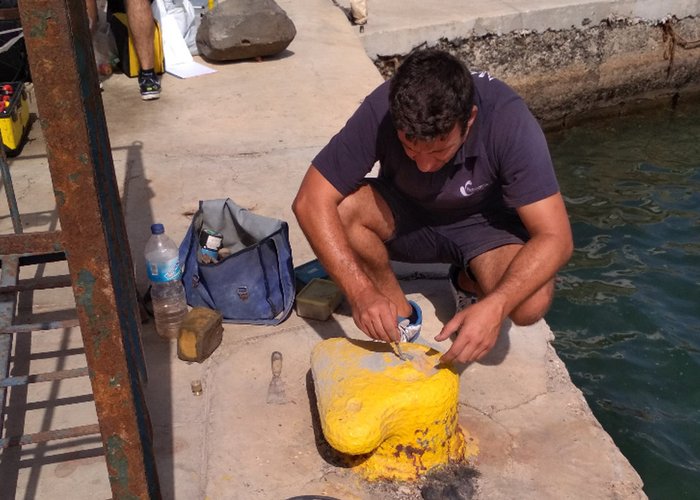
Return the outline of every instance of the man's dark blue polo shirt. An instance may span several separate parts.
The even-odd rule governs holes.
[[[400,193],[430,214],[433,219],[448,221],[464,219],[472,215],[497,212],[506,208],[516,208],[541,200],[558,192],[558,186],[544,134],[522,99],[504,83],[484,73],[473,73],[475,91],[474,102],[478,109],[478,114],[465,142],[450,161],[439,171],[431,173],[420,172],[413,161],[406,154],[398,138],[389,110],[389,82],[384,82],[367,97],[339,133],[334,136],[315,158],[312,163],[341,194],[348,195],[359,187],[376,162],[380,164],[379,176],[391,182]]]

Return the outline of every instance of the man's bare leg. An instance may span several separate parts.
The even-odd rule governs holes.
[[[140,64],[140,68],[146,70],[150,70],[154,68],[154,37],[155,27],[150,2],[147,0],[126,0],[127,18],[136,53]]]
[[[395,304],[401,316],[410,317],[412,310],[391,267],[388,252],[384,243],[394,234],[394,222],[392,213],[385,201],[370,186],[366,185],[344,199],[339,206],[339,213],[352,248],[375,287]]]
[[[484,253],[472,259],[469,264],[470,268],[479,282],[475,283],[461,270],[458,280],[460,286],[465,290],[474,292],[481,296],[486,295],[492,291],[497,285],[515,256],[523,246],[518,244],[509,244],[494,249]],[[516,325],[531,325],[543,317],[551,306],[554,288],[554,280],[551,280],[514,309],[509,316]]]

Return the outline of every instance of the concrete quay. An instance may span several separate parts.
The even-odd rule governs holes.
[[[672,0],[665,2],[649,0],[611,1],[589,0],[584,1],[568,0],[538,1],[529,0],[466,2],[462,0],[449,0],[438,5],[392,0],[369,3],[369,20],[360,36],[367,53],[378,65],[385,76],[392,74],[395,67],[412,48],[423,45],[443,48],[463,59],[472,69],[485,71],[509,83],[525,98],[533,112],[546,128],[559,128],[592,116],[622,114],[636,108],[675,103],[680,98],[700,92],[700,1]],[[350,0],[340,0],[341,8],[346,9]]]
[[[358,33],[368,54],[372,58],[408,53],[413,48],[422,44],[433,45],[441,39],[451,40],[489,35],[502,35],[514,32],[525,34],[529,32],[560,31],[575,28],[583,29],[609,20],[624,19],[634,19],[650,22],[659,22],[673,16],[680,19],[699,15],[699,2],[692,0],[670,0],[662,2],[647,0],[481,0],[474,1],[456,0],[445,0],[436,5],[414,1],[384,0],[368,3],[369,19],[362,33]],[[350,0],[337,0],[338,5],[349,10]]]
[[[504,324],[498,345],[484,361],[461,367],[459,422],[476,439],[480,452],[471,469],[457,469],[421,483],[368,483],[333,460],[318,428],[309,371],[311,349],[322,339],[340,336],[364,338],[354,325],[346,303],[326,322],[304,320],[294,314],[277,328],[226,324],[222,346],[203,364],[186,364],[176,358],[175,346],[158,338],[149,322],[142,327],[149,371],[148,402],[154,429],[159,478],[164,498],[203,499],[283,499],[304,495],[324,495],[342,499],[470,498],[486,499],[645,498],[640,478],[598,423],[551,345],[553,334],[544,320],[527,329]],[[146,284],[142,254],[151,222],[162,222],[175,241],[181,240],[199,200],[228,197],[255,212],[289,221],[295,266],[315,258],[290,212],[292,199],[310,161],[365,97],[382,79],[356,30],[331,0],[279,1],[297,26],[297,37],[282,55],[260,62],[247,61],[213,66],[218,73],[182,80],[165,74],[161,99],[142,103],[134,80],[116,74],[104,82],[103,100],[137,279],[143,292]],[[64,440],[3,451],[0,462],[1,498],[106,498],[111,495],[100,442],[97,438]],[[20,403],[8,408],[8,427],[26,433],[97,422],[87,378],[33,385]],[[25,149],[10,165],[25,232],[59,228],[40,123],[35,120]],[[407,294],[421,305],[425,314],[423,341],[442,351],[447,347],[430,341],[454,310],[443,266],[396,266]],[[16,358],[35,352],[25,368],[32,373],[85,366],[80,331],[76,328],[27,335],[16,343]],[[372,2],[366,36],[380,26],[420,26],[431,19],[429,10],[457,18],[463,2],[447,2],[438,7],[409,2]],[[20,314],[34,316],[65,312],[73,306],[73,296],[67,290],[29,294],[20,300]],[[538,9],[586,2],[481,2],[482,17],[506,16],[516,6],[534,20]],[[284,353],[283,377],[288,403],[281,406],[266,404],[272,351]],[[48,275],[65,273],[63,263],[29,268],[28,273]],[[0,204],[0,232],[13,232],[6,205]],[[192,395],[190,381],[203,380],[203,395]],[[651,7],[653,2],[620,2]],[[396,6],[380,16],[387,4]]]

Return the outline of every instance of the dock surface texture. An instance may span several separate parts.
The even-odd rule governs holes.
[[[459,422],[477,441],[479,453],[474,463],[420,483],[369,483],[335,461],[320,432],[310,368],[310,352],[320,340],[335,337],[365,338],[355,326],[345,302],[328,321],[305,320],[294,315],[277,327],[225,324],[222,344],[206,362],[188,364],[176,358],[176,344],[160,340],[149,322],[142,329],[149,370],[148,403],[154,430],[158,472],[164,498],[209,499],[281,499],[304,495],[325,495],[341,499],[420,498],[557,499],[645,498],[640,478],[596,420],[551,344],[554,335],[544,320],[526,329],[505,323],[496,348],[481,362],[460,368]],[[369,21],[363,36],[349,23],[342,7],[329,0],[278,1],[294,22],[298,34],[286,51],[270,59],[211,65],[217,73],[184,80],[164,75],[162,96],[158,101],[141,102],[135,79],[116,74],[105,81],[102,94],[137,279],[142,292],[146,286],[143,253],[151,222],[160,222],[179,243],[200,200],[228,197],[254,212],[288,221],[295,266],[315,258],[291,212],[292,199],[312,158],[342,126],[358,105],[383,79],[369,54],[393,42],[393,53],[402,53],[439,31],[449,38],[463,32],[556,29],[618,15],[652,17],[697,12],[697,2],[446,1],[429,3],[401,0],[369,2]],[[14,475],[15,498],[106,498],[111,496],[100,441],[73,439],[23,447],[13,469],[10,455],[3,455],[0,481]],[[35,120],[24,150],[10,165],[25,232],[54,229],[59,226],[40,123]],[[24,420],[24,433],[97,422],[87,377],[32,386],[25,408],[12,409]],[[455,311],[443,266],[395,266],[408,297],[421,305],[424,314],[423,341],[442,351],[447,348],[430,340]],[[27,362],[32,373],[85,366],[80,332],[75,328],[31,334],[31,352],[45,353]],[[19,304],[42,314],[73,308],[71,292],[35,293],[33,299]],[[286,405],[270,405],[265,401],[271,378],[270,357],[273,351],[282,352]],[[36,268],[43,275],[66,273],[63,262]],[[0,209],[0,231],[13,232],[5,204]],[[200,378],[203,394],[194,396],[189,383]]]

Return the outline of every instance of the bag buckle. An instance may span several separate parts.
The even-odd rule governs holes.
[[[195,274],[193,274],[192,279],[192,284],[193,288],[197,288],[199,286],[200,280],[199,275]]]
[[[248,299],[249,298],[248,287],[246,286],[242,286],[237,288],[237,293],[240,299],[244,301]]]

